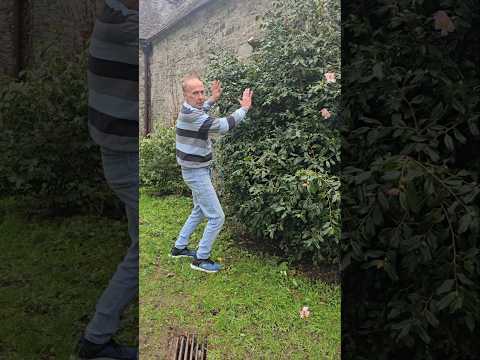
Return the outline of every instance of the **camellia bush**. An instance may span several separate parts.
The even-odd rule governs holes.
[[[479,187],[480,142],[478,122],[480,111],[479,77],[480,5],[477,1],[373,1],[348,4],[344,20],[346,43],[342,65],[344,120],[342,156],[342,265],[343,269],[342,284],[342,354],[349,359],[478,359],[480,355],[480,308]]]
[[[59,52],[51,49],[45,62],[39,66],[25,70],[20,79],[5,82],[0,92],[0,122],[2,130],[0,136],[0,196],[12,196],[22,198],[27,208],[35,213],[62,214],[84,212],[94,212],[101,213],[107,210],[117,211],[119,206],[104,179],[99,149],[90,138],[87,126],[88,101],[86,51],[69,61]]]
[[[237,220],[250,237],[272,244],[291,259],[319,263],[336,263],[339,252],[340,200],[338,171],[340,141],[335,125],[338,119],[340,48],[339,5],[336,1],[301,0],[274,1],[273,8],[263,19],[264,37],[256,43],[252,57],[245,63],[239,62],[236,57],[221,50],[212,57],[207,76],[209,80],[220,79],[224,90],[218,108],[219,113],[227,114],[239,107],[238,98],[247,86],[254,91],[253,105],[243,123],[216,142],[216,165],[220,180],[220,189],[227,212]]]
[[[162,128],[160,127],[147,137],[140,140],[140,185],[149,191],[161,195],[174,194],[181,195],[179,194],[189,195],[189,190],[182,178],[180,166],[177,165],[175,151],[175,128]]]

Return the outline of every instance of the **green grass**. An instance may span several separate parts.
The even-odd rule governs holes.
[[[225,264],[226,269],[216,274],[207,274],[192,270],[188,259],[173,259],[168,257],[168,253],[191,208],[191,199],[183,197],[154,198],[142,193],[140,214],[141,218],[140,325],[140,342],[142,359],[163,359],[168,345],[168,339],[185,331],[194,332],[208,337],[208,359],[340,359],[340,287],[308,279],[275,258],[258,255],[235,246],[235,238],[224,229],[215,244],[212,257]],[[302,306],[309,306],[312,315],[307,319],[300,319],[299,312]],[[192,237],[192,249],[197,244],[203,230],[203,225]]]
[[[81,333],[93,314],[96,302],[125,253],[129,240],[124,222],[96,217],[81,216],[48,220],[29,220],[19,211],[14,199],[1,199],[0,207],[0,359],[13,360],[68,359]],[[132,343],[136,341],[138,325],[138,306],[128,307],[118,339]]]

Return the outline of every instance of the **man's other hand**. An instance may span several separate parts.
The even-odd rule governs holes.
[[[223,90],[221,86],[221,84],[219,80],[214,80],[211,85],[211,97],[214,102],[217,102],[221,95]]]
[[[252,102],[253,92],[250,88],[246,88],[243,93],[242,100],[241,98],[240,103],[241,107],[246,108],[247,110],[251,108]]]

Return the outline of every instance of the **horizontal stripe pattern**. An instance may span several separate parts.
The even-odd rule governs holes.
[[[119,81],[116,79],[105,77],[99,76],[88,71],[88,79],[89,89],[95,91],[96,93],[108,95],[117,97],[125,99],[131,101],[139,101],[138,81],[128,81],[127,80]]]
[[[176,153],[177,157],[183,160],[194,162],[206,163],[212,160],[212,153],[208,153],[210,154],[203,156],[194,154],[190,154],[180,151],[182,150],[176,149]]]
[[[90,49],[90,55],[96,58],[106,60],[113,59],[117,62],[127,63],[133,65],[138,65],[138,60],[139,54],[138,47],[132,48],[126,48],[120,44],[113,43],[94,38],[91,40]]]
[[[138,122],[127,119],[117,118],[104,113],[102,113],[91,107],[88,107],[88,117],[91,125],[93,125],[96,129],[105,133],[114,135],[132,137],[138,137]]]
[[[198,131],[199,134],[207,138],[208,138],[208,134],[214,122],[214,119],[210,117],[207,117],[203,122]]]
[[[138,81],[139,71],[138,65],[124,63],[117,61],[102,59],[94,57],[90,53],[88,67],[89,71],[97,75],[104,77],[108,77],[117,79],[121,79],[131,81]]]
[[[186,143],[186,144],[179,141],[178,141],[176,145],[176,149],[188,154],[193,154],[201,156],[206,156],[210,154],[212,150],[211,147],[211,143],[209,142],[208,144],[195,142],[196,143]]]
[[[138,152],[139,145],[138,138],[105,133],[97,130],[90,122],[88,128],[89,130],[89,134],[96,144],[101,144],[103,148],[105,148],[116,151],[125,152]]]
[[[206,141],[208,138],[208,134],[204,134],[197,131],[182,129],[177,127],[176,130],[176,132],[177,136],[191,138],[198,139]]]
[[[176,151],[177,163],[183,167],[190,168],[196,168],[209,166],[213,158],[212,147],[210,137],[216,134],[223,134],[232,129],[243,120],[247,112],[246,109],[240,108],[228,117],[218,118],[211,117],[206,113],[205,109],[210,109],[214,104],[208,101],[203,104],[203,111],[192,106],[184,102],[180,110],[176,125]]]
[[[89,106],[113,117],[126,119],[131,120],[138,121],[139,102],[125,99],[119,97],[96,93],[93,89],[90,89],[89,94]]]
[[[211,142],[209,139],[205,140],[196,138],[194,137],[190,137],[182,136],[177,134],[176,140],[178,144],[188,145],[200,148],[206,148],[210,149],[211,147]]]
[[[139,101],[138,88],[139,67],[138,62],[138,11],[128,9],[118,0],[107,0],[104,11],[96,21],[89,49],[88,74],[89,98],[88,116],[89,120],[89,131],[92,138],[97,144],[105,148],[117,151],[138,152],[139,125],[138,120]]]

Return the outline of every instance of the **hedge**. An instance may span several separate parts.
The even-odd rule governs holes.
[[[220,180],[220,188],[228,214],[241,224],[249,237],[273,245],[292,260],[314,263],[336,263],[339,252],[340,201],[338,171],[340,140],[334,125],[338,120],[338,99],[340,92],[339,82],[327,81],[326,73],[332,73],[340,80],[340,38],[338,3],[313,0],[295,1],[274,1],[273,8],[263,19],[264,36],[256,45],[251,59],[245,63],[240,62],[235,56],[224,51],[217,51],[211,59],[207,76],[209,80],[219,79],[225,88],[219,103],[219,113],[228,114],[239,106],[237,100],[244,88],[249,87],[254,90],[254,103],[244,123],[216,142],[216,164]]]
[[[346,4],[344,22],[344,56],[342,70],[342,101],[345,126],[342,130],[342,260],[343,272],[342,309],[343,353],[347,359],[472,359],[479,357],[480,319],[479,196],[479,83],[479,2],[449,0],[445,1],[366,1]],[[443,25],[435,20],[443,17]]]
[[[51,50],[45,62],[23,72],[20,79],[9,81],[0,91],[0,123],[3,127],[0,136],[0,196],[15,196],[22,199],[31,211],[52,214],[61,214],[83,212],[103,212],[106,208],[118,210],[118,204],[104,180],[99,148],[90,140],[87,127],[87,108],[86,53],[82,52],[72,60],[67,61],[60,52]]]

